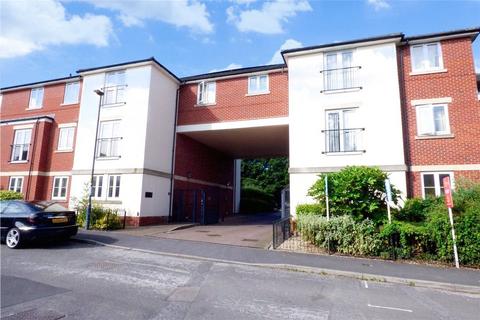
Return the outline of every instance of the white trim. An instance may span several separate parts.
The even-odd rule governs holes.
[[[480,163],[478,164],[464,164],[442,165],[418,165],[410,166],[408,170],[412,172],[431,171],[480,171]]]
[[[426,199],[425,198],[424,181],[424,175],[433,175],[434,177],[435,196],[437,197],[441,196],[441,193],[439,175],[442,174],[449,175],[451,183],[451,188],[455,190],[455,181],[454,174],[453,172],[445,171],[440,172],[436,171],[438,172],[421,172],[421,184],[422,198]]]
[[[285,66],[286,67],[267,70],[265,70],[253,72],[243,73],[232,75],[223,76],[215,77],[206,77],[206,78],[187,81],[183,84],[197,84],[203,81],[214,81],[225,80],[235,78],[247,78],[251,76],[264,74],[279,73],[283,73],[285,72],[289,69]]]
[[[452,39],[457,38],[461,38],[470,36],[471,37],[475,36],[479,33],[477,32],[469,32],[465,33],[457,34],[442,36],[435,36],[431,38],[426,38],[414,40],[408,40],[408,43],[413,45],[418,44],[434,42],[438,42],[442,40]]]
[[[26,171],[2,171],[1,173],[0,171],[0,176],[2,177],[14,175],[22,176],[26,176],[30,175],[31,176],[48,176],[46,177],[53,176],[70,176],[72,172],[68,171],[52,171],[48,172],[38,171],[30,171],[32,172]]]
[[[420,99],[415,100],[411,100],[411,105],[414,106],[432,104],[445,104],[452,103],[453,99],[450,97],[442,97],[440,98]]]
[[[257,96],[262,95],[266,95],[272,93],[269,91],[263,91],[261,92],[255,93],[245,94],[246,97]]]
[[[59,129],[60,128],[71,127],[77,127],[77,123],[61,123],[63,124],[58,124]]]
[[[31,129],[33,129],[34,125],[35,124],[27,124],[23,125],[15,125],[13,128],[13,130]]]
[[[73,82],[80,81],[80,76],[76,76],[71,78],[59,80],[47,81],[34,84],[27,85],[23,85],[12,88],[8,88],[0,90],[1,93],[15,91],[19,90],[35,88],[48,86],[56,84]]]
[[[52,192],[51,199],[54,200],[66,200],[68,196],[68,194],[69,176],[54,176],[53,180],[52,181]],[[60,196],[55,197],[54,195],[55,191],[55,182],[57,179],[61,179],[60,182],[59,187],[59,191],[61,195],[61,190],[64,186],[65,188],[65,195],[64,197]],[[66,179],[66,182],[65,187],[62,183],[63,179]]]
[[[251,120],[237,121],[223,122],[202,124],[184,125],[177,126],[177,132],[181,133],[201,131],[219,130],[238,129],[256,127],[263,127],[285,125],[289,125],[289,117],[279,117],[277,118],[271,118]]]
[[[448,70],[444,68],[440,68],[442,69],[432,69],[417,71],[413,71],[409,73],[410,76],[423,75],[433,74],[438,73],[444,73],[448,72]]]
[[[214,186],[226,189],[230,189],[233,190],[233,186],[228,186],[223,184],[215,183],[203,180],[189,178],[187,177],[176,175],[174,177],[175,181],[176,180],[188,182],[193,183],[206,185],[210,186]]]
[[[3,120],[5,121],[1,123],[0,126],[7,126],[12,125],[19,124],[19,125],[23,123],[25,124],[29,123],[42,122],[47,122],[52,123],[53,121],[52,119],[44,118],[40,119],[36,119],[18,120],[13,119],[7,120]],[[50,116],[54,117],[52,115],[48,115],[46,116]]]

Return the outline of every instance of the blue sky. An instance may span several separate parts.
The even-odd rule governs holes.
[[[480,26],[480,0],[464,1],[416,1],[372,0],[340,1],[274,0],[267,2],[251,0],[198,1],[182,0],[175,1],[80,0],[2,0],[0,14],[0,87],[9,86],[67,76],[80,69],[146,58],[153,56],[179,77],[230,68],[253,66],[279,62],[278,52],[282,48],[313,45],[399,32],[411,35]],[[476,64],[480,68],[480,36],[474,44]]]

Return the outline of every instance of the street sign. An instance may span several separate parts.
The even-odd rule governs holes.
[[[453,208],[453,203],[451,187],[450,181],[450,177],[448,176],[443,178],[443,182],[445,198],[445,202],[447,207],[449,208]]]

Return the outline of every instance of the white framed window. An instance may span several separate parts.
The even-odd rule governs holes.
[[[359,128],[357,124],[356,109],[340,109],[338,110],[330,110],[326,112],[326,126],[325,135],[326,151],[327,153],[342,152],[355,152],[360,151],[360,135],[363,129]]]
[[[29,104],[29,109],[38,109],[42,107],[43,103],[44,92],[44,88],[42,87],[40,88],[35,88],[31,89]]]
[[[107,105],[122,104],[126,102],[125,95],[126,87],[125,74],[125,70],[115,71],[106,73],[105,78],[105,83],[103,101],[102,105]]]
[[[411,47],[411,57],[412,71],[415,72],[427,71],[438,70],[443,69],[443,61],[441,47],[440,42],[432,43],[413,45]]]
[[[101,198],[103,193],[103,186],[104,176],[102,175],[95,175],[93,178],[93,182],[91,190],[93,199],[94,198]]]
[[[451,185],[453,190],[454,186],[454,180],[452,172],[421,172],[422,184],[422,194],[423,198],[432,197],[436,197],[444,195],[444,191],[443,178],[450,177]]]
[[[119,198],[120,196],[121,175],[109,175],[108,178],[108,189],[107,198]]]
[[[324,91],[334,90],[351,89],[357,87],[356,78],[357,69],[353,64],[353,51],[349,51],[329,52],[325,54],[325,59],[324,63],[325,67],[323,71],[324,77]]]
[[[441,135],[445,135],[450,134],[450,129],[448,113],[448,104],[434,104],[432,105],[422,105],[416,106],[417,126],[417,131],[419,136]]]
[[[21,193],[23,189],[23,182],[24,178],[20,176],[12,176],[11,178],[10,176],[9,186],[9,190],[12,191],[19,192]]]
[[[268,74],[263,74],[265,75],[260,75],[250,76],[248,79],[248,94],[255,94],[268,93],[269,91],[269,79]]]
[[[114,120],[110,121],[103,121],[100,123],[98,145],[97,157],[102,158],[109,158],[113,157],[117,158],[120,157],[120,142],[122,138],[120,135],[120,120]]]
[[[63,127],[59,128],[59,134],[57,150],[62,151],[69,151],[73,150],[74,137],[75,133],[75,127]]]
[[[79,98],[80,82],[69,82],[71,83],[66,83],[65,88],[64,99],[63,104],[75,104],[79,102]]]
[[[197,98],[197,102],[199,105],[214,104],[216,100],[216,83],[214,82],[200,82],[198,85]]]
[[[64,176],[62,177],[54,177],[53,183],[52,194],[52,199],[55,200],[65,200],[67,196],[68,179],[69,178]]]
[[[22,162],[28,160],[32,129],[19,129],[14,131],[14,139],[13,143],[12,148],[11,162]]]

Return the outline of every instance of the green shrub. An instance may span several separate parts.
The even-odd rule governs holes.
[[[480,265],[480,202],[477,202],[466,209],[465,213],[458,217],[455,222],[455,228],[457,239],[457,243],[459,259],[462,264]]]
[[[394,221],[390,224],[386,224],[382,229],[379,235],[379,239],[381,239],[384,248],[388,250],[395,250],[398,258],[406,259],[415,258],[432,258],[434,253],[435,245],[431,238],[427,227],[423,224],[418,224]],[[391,241],[394,236],[398,242],[393,249]]]
[[[109,230],[120,229],[122,226],[122,222],[120,218],[117,213],[117,210],[102,207],[101,205],[93,203],[90,215],[90,228],[100,230]],[[77,224],[85,227],[86,219],[86,207],[82,207],[78,212],[77,219]]]
[[[303,204],[297,205],[296,210],[296,212],[297,216],[302,215],[325,215],[325,208],[322,204],[318,203],[314,203],[316,204]]]
[[[395,219],[401,221],[418,222],[425,221],[428,213],[432,206],[439,204],[439,198],[429,198],[425,199],[417,198],[406,199],[403,208],[397,211],[393,211],[393,215]]]
[[[269,212],[275,210],[275,200],[273,195],[263,190],[258,187],[252,186],[247,187],[243,187],[241,191],[240,210],[241,212],[246,213]]]
[[[18,192],[7,190],[0,190],[0,200],[22,200],[23,198],[23,194]]]
[[[322,174],[312,187],[309,190],[308,195],[313,197],[321,203],[325,203],[325,188],[324,177],[328,177],[328,190],[330,209],[332,216],[345,214],[350,215],[358,221],[368,218],[376,220],[383,220],[386,216],[386,205],[384,200],[385,194],[385,187],[384,182],[388,175],[384,172],[377,168],[362,166],[349,166],[338,172]],[[392,199],[396,204],[399,191],[392,185]]]

